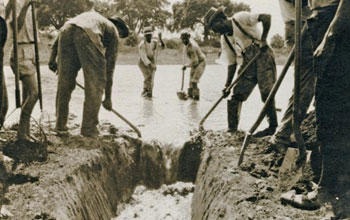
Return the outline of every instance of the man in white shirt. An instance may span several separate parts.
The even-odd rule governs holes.
[[[241,68],[248,64],[251,59],[260,53],[259,57],[254,62],[245,72],[244,75],[233,88],[233,94],[231,98],[228,102],[228,113],[229,131],[233,132],[237,130],[240,116],[241,105],[243,101],[247,100],[256,85],[258,84],[261,95],[262,101],[266,100],[271,90],[276,79],[276,67],[274,59],[274,54],[267,44],[266,40],[271,24],[271,16],[267,14],[258,14],[247,12],[241,12],[237,13],[231,18],[227,18],[224,12],[224,8],[222,7],[218,9],[214,8],[210,9],[203,19],[207,27],[217,33],[222,34],[232,35],[242,52],[243,59],[243,63]],[[268,128],[259,132],[254,136],[259,137],[268,135],[272,135],[275,131],[278,124],[277,121],[277,117],[274,100],[272,101],[268,108],[266,113],[269,124]],[[260,22],[264,28],[262,34],[258,26]]]
[[[181,34],[181,39],[184,45],[184,52],[182,53],[186,54],[191,63],[188,64],[183,66],[182,70],[186,70],[187,67],[191,68],[190,77],[190,79],[188,91],[188,96],[193,99],[198,100],[200,99],[200,91],[198,87],[198,84],[205,70],[206,64],[206,58],[204,54],[201,50],[197,42],[192,39],[190,33],[184,30]]]
[[[144,77],[144,86],[143,91],[141,95],[145,97],[151,98],[152,96],[153,89],[154,83],[154,78],[155,72],[157,68],[156,66],[157,60],[158,46],[159,42],[155,39],[152,39],[153,33],[152,27],[145,27],[143,31],[145,39],[144,40],[140,42],[139,47],[140,61],[139,59],[138,65]],[[165,46],[160,36],[161,45],[163,49]]]

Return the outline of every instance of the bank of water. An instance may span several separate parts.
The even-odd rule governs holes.
[[[181,80],[181,65],[159,65],[156,74],[153,93],[154,97],[150,100],[140,97],[143,85],[143,76],[136,65],[118,65],[115,72],[113,91],[113,105],[115,109],[132,122],[140,129],[145,140],[156,139],[164,143],[180,146],[189,139],[190,131],[198,128],[199,121],[220,97],[226,78],[226,67],[215,65],[208,65],[199,85],[201,92],[201,101],[190,100],[182,101],[177,98],[176,92],[180,90]],[[121,213],[118,219],[190,219],[190,212],[191,192],[185,195],[166,193],[170,186],[164,186],[157,190],[148,190],[140,185],[136,190],[129,205],[125,206],[125,211]],[[55,101],[57,82],[57,76],[48,70],[47,66],[41,66],[44,110],[42,113],[37,105],[32,116],[37,119],[43,118],[54,126],[55,114]],[[243,106],[239,128],[246,131],[254,122],[262,107],[262,102],[257,87]],[[80,88],[76,88],[72,95],[70,106],[71,117],[70,126],[73,132],[78,133],[81,120],[84,98],[84,93]],[[206,129],[220,130],[226,128],[226,101],[224,100],[208,119],[204,125]],[[276,97],[276,106],[283,110],[277,114],[280,119],[290,96],[293,83],[293,78],[291,69]],[[100,117],[101,123],[109,123],[122,131],[131,129],[113,114],[101,108]],[[9,113],[13,110],[15,105],[14,88],[14,77],[9,67],[5,67],[5,71],[10,102]],[[19,109],[6,120],[7,127],[17,121],[19,116]],[[177,187],[180,191],[185,189],[189,186],[178,183]],[[78,77],[78,81],[83,83],[83,77],[81,72]],[[185,81],[187,86],[189,75],[187,72]],[[267,126],[266,120],[260,128]],[[278,66],[279,71],[283,68]]]
[[[156,139],[165,142],[179,141],[188,139],[189,131],[198,128],[198,124],[201,119],[216,101],[220,98],[222,89],[226,79],[226,67],[219,65],[208,65],[199,85],[201,93],[201,98],[200,102],[191,100],[182,101],[177,98],[176,92],[180,89],[181,83],[181,66],[177,65],[159,65],[156,73],[154,85],[154,98],[147,100],[140,96],[143,85],[143,76],[139,69],[136,65],[118,65],[115,69],[113,91],[113,107],[124,116],[136,125],[141,131],[145,139]],[[41,66],[42,78],[43,97],[44,109],[44,114],[40,113],[39,105],[36,105],[33,115],[36,119],[43,117],[49,118],[53,123],[55,119],[55,101],[57,82],[57,76],[48,70],[48,66]],[[248,130],[255,120],[262,106],[262,102],[257,87],[243,106],[239,128],[243,130]],[[206,129],[220,130],[227,128],[226,115],[226,99],[222,102],[207,120],[205,124]],[[292,71],[290,70],[285,79],[276,97],[277,107],[283,109],[278,115],[280,119],[290,96],[293,83]],[[72,95],[70,106],[70,112],[77,117],[72,117],[72,124],[80,125],[84,99],[84,93],[80,88],[76,88]],[[99,117],[101,121],[108,121],[116,127],[122,129],[129,129],[128,126],[112,113],[101,108]],[[14,78],[10,68],[5,66],[5,73],[8,89],[10,105],[9,111],[13,111],[15,104],[14,89]],[[6,124],[12,124],[18,120],[19,109],[14,114],[9,117]],[[187,70],[185,81],[185,91],[188,83],[189,72]],[[83,75],[79,72],[78,81],[83,83]],[[265,121],[261,124],[261,128],[267,125]],[[283,68],[279,66],[278,68],[279,72]]]

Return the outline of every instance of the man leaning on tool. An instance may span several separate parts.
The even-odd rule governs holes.
[[[219,9],[211,8],[203,18],[206,27],[221,35],[226,34],[234,37],[235,41],[242,51],[243,63],[241,68],[248,64],[250,60],[260,52],[260,55],[252,65],[248,67],[243,76],[233,88],[233,94],[230,101],[228,99],[228,121],[229,131],[232,132],[236,131],[238,126],[242,102],[247,100],[257,83],[258,84],[262,100],[266,100],[273,85],[276,79],[276,67],[273,53],[266,41],[267,36],[271,25],[271,16],[268,14],[258,14],[247,12],[241,12],[237,13],[231,18],[227,18],[224,12],[224,7],[220,7]],[[275,131],[278,124],[274,100],[269,106],[267,110],[267,116],[269,124],[269,127],[257,133],[255,136],[260,137],[273,134]],[[261,21],[263,28],[262,34],[258,27],[258,26]],[[229,91],[225,91],[225,93],[229,93]],[[230,84],[230,81],[226,86]]]
[[[139,43],[139,49],[140,59],[138,65],[143,74],[144,78],[144,86],[143,91],[141,95],[145,97],[151,98],[152,96],[153,91],[154,79],[155,72],[157,68],[156,66],[158,49],[158,41],[154,39],[152,39],[153,33],[152,27],[145,27],[143,31],[145,39]],[[159,38],[162,48],[166,47],[161,38],[161,33],[159,33]]]
[[[19,0],[17,5],[19,10],[17,10],[18,14],[17,18],[18,22],[18,66],[19,76],[23,86],[23,103],[21,108],[21,112],[19,124],[17,134],[17,139],[22,142],[30,141],[32,138],[30,134],[30,118],[35,105],[38,100],[38,87],[35,75],[36,71],[35,60],[35,55],[33,43],[34,42],[33,33],[32,12],[28,10],[33,0]],[[13,5],[14,0],[10,0],[6,7],[6,19],[9,20],[12,13]],[[12,49],[11,55],[11,59],[10,61],[12,70],[14,70],[14,53]],[[13,23],[12,19],[10,22]]]
[[[184,45],[184,52],[182,53],[186,54],[190,61],[190,64],[186,65],[183,66],[182,70],[186,70],[187,66],[191,68],[190,76],[190,79],[188,91],[188,96],[193,99],[198,100],[200,99],[200,91],[198,87],[198,84],[205,70],[206,64],[206,59],[198,44],[192,39],[190,33],[184,30],[181,34],[181,39]]]
[[[66,125],[68,120],[70,98],[76,84],[76,79],[78,71],[82,68],[84,73],[85,95],[81,135],[89,137],[96,137],[99,133],[97,128],[98,122],[98,115],[101,104],[102,103],[105,109],[112,110],[112,102],[111,97],[114,71],[117,57],[118,41],[118,30],[117,32],[118,19],[108,19],[93,10],[78,15],[70,20],[62,27],[58,36],[52,48],[52,52],[49,63],[49,68],[53,71],[58,71],[58,83],[56,105],[56,114],[57,118],[56,125],[57,132],[67,132],[68,129]],[[126,37],[129,32],[125,24],[125,32],[121,33],[121,37]],[[58,54],[58,65],[54,62]],[[102,98],[104,92],[105,96],[103,103]]]

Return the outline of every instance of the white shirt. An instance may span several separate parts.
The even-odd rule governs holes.
[[[262,33],[258,26],[259,20],[258,22],[259,14],[248,12],[243,11],[235,14],[233,17],[240,25],[243,29],[257,40],[261,40],[261,37]],[[236,25],[233,21],[233,32],[234,38],[242,50],[243,50],[247,47],[252,44],[252,39],[247,36],[243,33],[241,31]]]
[[[284,21],[284,22],[295,21],[295,17],[296,13],[295,12],[295,8],[293,4],[284,0],[279,0],[279,3],[282,17]],[[306,6],[302,8],[302,20],[304,20],[304,21],[311,15],[311,11],[309,7],[307,6]]]
[[[139,51],[140,57],[143,63],[147,66],[151,63],[155,63],[155,57],[158,45],[158,41],[154,39],[153,38],[149,44],[146,40],[141,41],[139,45]]]
[[[220,44],[221,42],[221,53],[219,59],[216,60],[216,63],[224,65],[229,65],[236,64],[237,62],[237,60],[236,55],[239,51],[235,43],[234,37],[232,36],[227,36],[228,39],[231,44],[235,50],[236,52],[236,54],[233,52],[227,43],[224,38],[224,35],[221,35]]]

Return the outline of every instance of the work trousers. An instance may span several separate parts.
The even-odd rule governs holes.
[[[138,63],[138,65],[140,69],[143,74],[144,78],[144,90],[148,91],[152,93],[154,85],[154,81],[155,73],[156,70],[150,67],[151,66],[147,66],[142,62],[141,58]],[[154,60],[152,60],[151,61],[154,65]]]
[[[193,87],[193,83],[197,83],[198,84],[205,70],[206,64],[206,60],[204,60],[200,62],[199,63],[196,67],[192,67],[190,73],[189,89]]]
[[[316,76],[313,66],[313,52],[318,46],[322,40],[333,17],[334,12],[327,13],[321,12],[316,12],[312,18],[307,21],[307,28],[303,36],[302,41],[302,55],[300,77],[300,96],[299,103],[300,101],[299,118],[300,122],[304,120],[308,109],[314,96]],[[293,133],[292,126],[293,116],[294,94],[290,97],[287,109],[285,112],[280,125],[275,135],[276,137],[285,139],[289,139],[291,134]]]
[[[237,83],[233,88],[233,93],[230,101],[228,102],[234,103],[232,107],[233,111],[232,113],[228,108],[228,113],[231,118],[239,118],[240,106],[239,108],[241,102],[246,101],[256,85],[257,83],[259,88],[261,96],[262,101],[265,102],[276,80],[276,65],[274,59],[274,55],[271,49],[267,46],[261,53],[254,63],[252,63],[243,74],[243,76],[239,79]],[[252,44],[244,51],[243,56],[243,63],[240,70],[246,66],[253,57],[261,50],[258,45]],[[266,114],[270,127],[277,127],[277,117],[274,99],[268,107]],[[236,125],[232,125],[231,127],[236,127]],[[238,125],[238,119],[237,122]]]
[[[98,115],[106,83],[106,63],[105,58],[93,43],[83,29],[72,24],[67,26],[60,34],[58,48],[58,83],[56,105],[56,111],[57,117],[56,128],[59,130],[65,130],[68,119],[69,109],[69,102],[71,98],[71,94],[76,86],[76,78],[79,71],[82,67],[84,75],[85,95],[81,133],[86,136],[93,136],[98,134]]]

